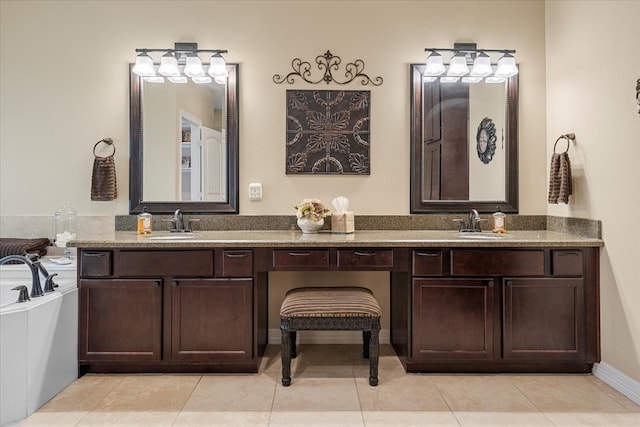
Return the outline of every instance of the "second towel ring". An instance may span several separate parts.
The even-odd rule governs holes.
[[[95,157],[100,157],[96,155],[96,150],[97,146],[101,143],[105,143],[113,148],[113,152],[109,156],[105,156],[105,157],[109,157],[114,155],[115,153],[115,146],[113,143],[113,139],[111,138],[104,138],[96,143],[93,148],[93,153]]]
[[[567,147],[565,151],[566,154],[569,150],[570,144],[571,141],[575,141],[575,134],[573,133],[568,133],[560,136],[556,141],[554,145],[554,153],[556,153],[556,147],[558,143],[561,139],[565,139],[567,143]]]

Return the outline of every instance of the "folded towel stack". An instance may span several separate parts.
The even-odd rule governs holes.
[[[47,247],[51,245],[51,241],[47,238],[21,239],[23,238],[0,238],[0,258],[11,255],[25,255],[28,253],[36,253],[41,256],[45,256],[47,252]]]
[[[568,204],[569,197],[572,193],[572,181],[570,160],[567,152],[555,153],[552,156],[550,170],[549,185],[548,202],[553,204],[562,203]]]

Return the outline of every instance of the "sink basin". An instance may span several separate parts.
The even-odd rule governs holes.
[[[180,240],[193,239],[197,235],[193,233],[189,233],[187,234],[181,234],[159,235],[146,237],[147,240]]]
[[[468,232],[470,233],[457,233],[458,237],[466,239],[487,240],[500,240],[506,237],[504,234],[500,234],[478,233]]]

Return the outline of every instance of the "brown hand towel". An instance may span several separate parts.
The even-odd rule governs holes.
[[[23,238],[0,238],[0,258],[11,255],[24,255],[28,253],[36,253],[41,256],[45,256],[47,252],[47,247],[51,245],[51,241],[47,238],[21,239]]]
[[[568,205],[569,197],[572,193],[572,181],[570,160],[567,152],[555,153],[552,155],[550,168],[549,185],[548,202],[556,204],[559,203],[564,203]]]
[[[105,157],[101,157],[95,156],[93,167],[91,193],[91,200],[96,201],[108,201],[113,200],[117,197],[116,174],[115,163],[113,155]]]

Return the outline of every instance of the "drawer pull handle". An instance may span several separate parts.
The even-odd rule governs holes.
[[[244,253],[229,253],[225,254],[225,257],[230,258],[244,258],[248,256],[248,254]]]
[[[580,254],[577,252],[557,252],[558,256],[577,256]]]
[[[311,254],[311,252],[288,252],[289,256],[310,256]]]
[[[417,252],[416,254],[417,256],[432,257],[436,257],[440,255],[440,253],[438,252],[429,253],[421,252]]]
[[[365,252],[355,251],[354,254],[358,256],[366,256],[368,257],[377,255],[375,251],[369,252]]]
[[[106,253],[102,252],[99,252],[95,253],[83,253],[83,256],[88,257],[101,257],[106,255]]]

